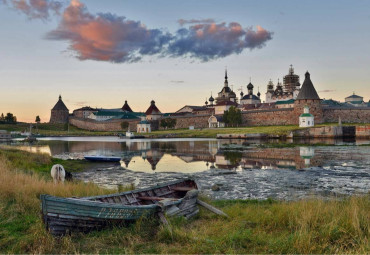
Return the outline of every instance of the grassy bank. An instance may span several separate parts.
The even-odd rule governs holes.
[[[208,129],[210,128],[192,130],[186,129],[177,129],[153,131],[149,134],[146,134],[146,136],[154,138],[168,137],[185,138],[216,138],[217,134],[239,134],[262,133],[273,135],[286,135],[291,131],[299,129],[298,125],[285,125],[283,126],[258,126],[248,127],[226,128]],[[42,123],[38,125],[38,130],[35,126],[32,132],[45,136],[105,136],[114,135],[120,132],[115,132],[91,131],[80,129],[71,125],[63,124],[56,124]],[[0,130],[15,131],[23,131],[29,129],[29,124],[23,123],[16,124],[0,124]],[[326,123],[324,124],[316,125],[316,127],[333,125],[337,125],[337,123]],[[370,125],[370,124],[342,124],[345,125]]]
[[[50,157],[48,154],[32,153],[25,151],[15,149],[9,146],[2,146],[3,149],[0,149],[0,157],[7,161],[10,168],[20,170],[24,172],[33,173],[37,173],[43,176],[49,176],[51,167],[55,164],[62,164],[66,171],[71,172],[77,172],[87,170],[99,166],[99,163],[95,163],[84,160],[64,160]]]
[[[289,132],[300,129],[298,125],[286,125],[282,126],[260,126],[246,127],[230,128],[226,128],[208,129],[210,128],[191,130],[187,129],[165,130],[154,131],[148,135],[151,137],[174,137],[197,138],[216,138],[218,134],[241,134],[262,133],[270,135],[275,135],[280,136],[289,134]],[[316,125],[315,127],[329,126],[333,125],[337,125],[337,123],[326,123],[324,124]],[[370,125],[370,124],[343,124],[346,125]]]
[[[80,129],[71,125],[65,124],[59,124],[41,123],[37,125],[37,129],[35,123],[33,123],[32,133],[37,133],[43,136],[102,136],[113,135],[118,132],[89,131],[87,130]],[[26,123],[19,123],[15,124],[0,124],[0,130],[17,131],[21,132],[29,130],[30,124]]]
[[[43,166],[50,163],[50,157],[37,154],[33,156],[26,152],[23,157],[22,164],[14,162],[9,153],[0,155],[0,253],[194,253],[360,253],[364,254],[370,252],[369,240],[370,234],[370,196],[352,197],[342,200],[325,201],[316,199],[288,202],[243,200],[227,201],[211,201],[209,202],[225,211],[231,218],[225,219],[202,210],[199,216],[189,221],[178,218],[170,219],[173,229],[173,234],[153,220],[142,220],[126,228],[114,228],[88,234],[76,234],[59,239],[54,239],[45,231],[41,220],[39,195],[45,193],[61,196],[84,196],[109,193],[114,191],[102,189],[94,185],[75,182],[55,185],[46,175],[41,175],[37,165]]]

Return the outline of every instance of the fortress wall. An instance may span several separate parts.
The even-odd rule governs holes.
[[[365,137],[370,137],[370,125],[366,125],[368,126],[356,126],[356,137],[367,138]]]
[[[298,119],[295,115],[294,108],[288,108],[284,109],[278,109],[262,110],[250,111],[242,113],[242,126],[255,126],[278,125],[293,125],[298,124]]]
[[[208,120],[210,117],[210,115],[202,115],[200,116],[174,117],[171,118],[176,119],[176,124],[175,129],[189,128],[189,126],[194,126],[194,128],[207,128],[209,127]]]
[[[349,109],[333,108],[325,108],[323,109],[324,117],[324,122],[338,122],[340,116],[342,122],[345,123],[370,123],[370,108]]]
[[[125,121],[129,122],[129,126],[130,130],[135,131],[136,131],[136,127],[137,123],[141,120],[117,120],[101,121],[97,121],[89,119],[80,118],[74,117],[70,117],[69,119],[69,123],[74,126],[81,129],[93,131],[113,131],[122,132],[121,123]]]

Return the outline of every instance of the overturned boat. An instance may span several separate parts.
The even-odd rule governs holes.
[[[180,215],[188,218],[198,213],[199,210],[197,204],[200,204],[197,199],[198,195],[198,187],[195,181],[190,179],[186,179],[162,184],[149,188],[108,195],[78,198],[64,198],[47,195],[41,195],[42,210],[43,220],[48,230],[55,236],[63,235],[73,232],[88,232],[92,230],[98,230],[108,225],[127,223],[143,217],[148,217],[156,215],[163,219],[164,213],[168,215]]]

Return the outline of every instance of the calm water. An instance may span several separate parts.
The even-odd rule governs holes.
[[[366,193],[370,191],[370,146],[337,146],[341,145],[357,145],[369,143],[369,141],[351,141],[347,142],[330,140],[324,141],[310,141],[331,144],[333,146],[303,146],[284,148],[269,148],[258,142],[248,142],[241,140],[187,139],[124,140],[113,137],[83,137],[69,138],[45,138],[33,146],[16,145],[20,148],[31,151],[45,152],[55,157],[66,159],[82,159],[84,155],[113,155],[122,157],[120,165],[113,165],[76,174],[76,178],[86,181],[92,181],[102,186],[113,188],[121,184],[135,183],[138,187],[150,186],[154,183],[187,177],[192,177],[197,179],[205,192],[216,198],[260,198],[295,199],[313,195],[337,195],[357,193]]]

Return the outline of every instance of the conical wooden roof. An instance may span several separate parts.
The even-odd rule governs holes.
[[[314,99],[320,100],[320,98],[310,78],[310,76],[309,72],[306,72],[305,77],[305,79],[298,95],[296,99],[297,100],[307,99],[316,100]]]
[[[59,100],[58,101],[52,109],[53,110],[62,110],[69,111],[68,109],[62,100],[61,96],[59,96]]]
[[[126,99],[125,102],[121,109],[124,111],[131,112],[133,112],[129,105],[128,104]]]

